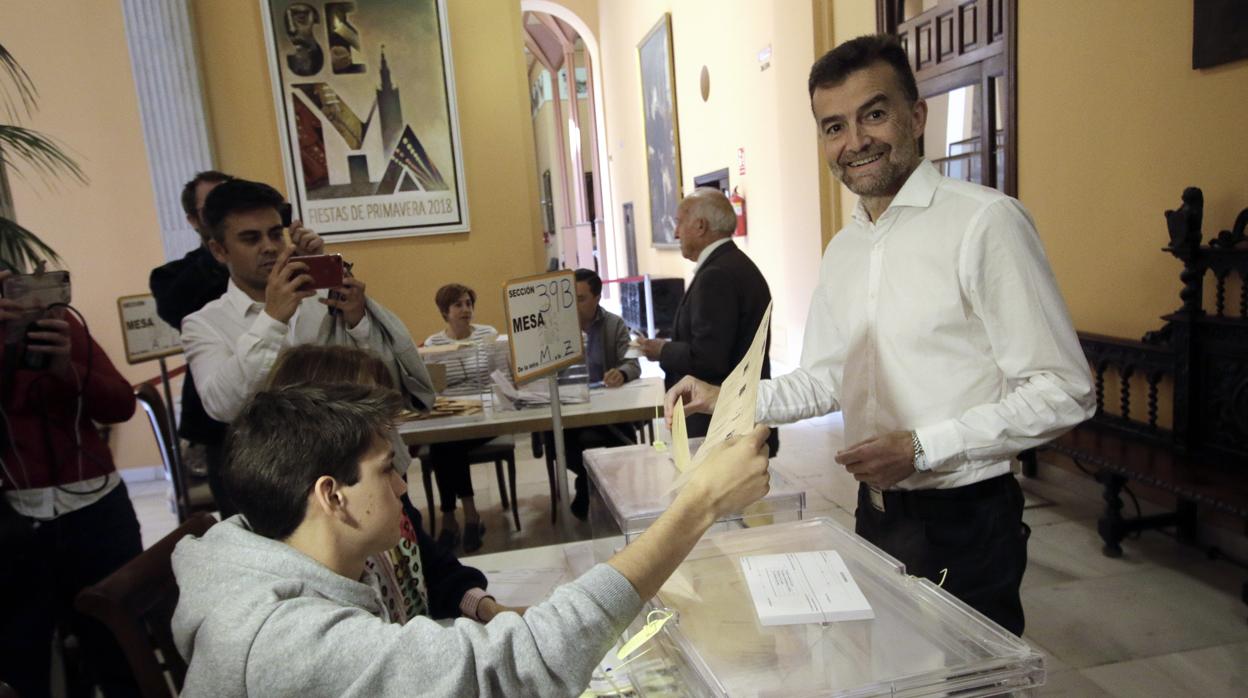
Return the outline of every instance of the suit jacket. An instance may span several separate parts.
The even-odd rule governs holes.
[[[183,259],[170,262],[153,270],[149,278],[149,285],[156,302],[158,315],[176,329],[180,330],[183,319],[224,294],[229,278],[228,268],[218,263],[206,248],[201,246],[188,253]],[[178,434],[189,441],[202,444],[218,444],[224,439],[226,425],[209,417],[205,410],[188,367],[182,390],[181,415],[178,427]]]
[[[768,284],[752,260],[730,241],[713,250],[695,274],[676,312],[672,340],[663,346],[659,362],[665,373],[665,385],[669,388],[687,374],[719,386],[746,353],[771,299]],[[711,421],[709,415],[688,415],[687,422],[689,436],[704,436]],[[770,378],[769,346],[771,341],[768,335],[761,377]],[[778,448],[778,433],[773,429],[768,441],[773,456]]]

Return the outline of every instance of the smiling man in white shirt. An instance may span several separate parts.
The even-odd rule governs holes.
[[[217,260],[228,268],[231,276],[224,295],[183,319],[181,340],[205,410],[212,419],[229,423],[262,384],[282,347],[316,342],[329,307],[340,311],[349,337],[362,345],[369,340],[372,327],[365,310],[365,285],[356,278],[346,278],[334,298],[310,289],[312,281],[305,264],[290,257],[323,253],[324,240],[296,221],[290,227],[290,245],[285,240],[282,210],[286,203],[281,194],[267,184],[233,179],[214,188],[205,202],[204,219],[209,237],[207,246]],[[220,444],[207,453],[210,486],[223,514],[234,513],[219,480]]]
[[[859,482],[856,532],[903,561],[911,574],[928,577],[1009,630],[1021,635],[1025,623],[1018,589],[1026,566],[1027,527],[1022,521],[1022,493],[1011,472],[1011,459],[1022,450],[1047,442],[1092,415],[1094,404],[1090,372],[1031,218],[1018,201],[992,189],[947,178],[921,156],[919,144],[928,114],[902,48],[891,37],[869,36],[845,42],[813,65],[808,86],[823,154],[833,174],[860,198],[851,220],[828,244],[809,312],[799,369],[760,385],[757,420],[771,424],[786,423],[843,410],[847,447],[834,456]],[[712,410],[718,389],[687,378],[668,392],[667,405],[683,395],[689,409]]]

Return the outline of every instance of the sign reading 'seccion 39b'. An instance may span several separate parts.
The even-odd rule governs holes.
[[[504,306],[507,318],[509,342],[514,378],[519,383],[553,372],[582,360],[584,352],[576,305],[575,275],[569,270],[510,280],[504,285]]]

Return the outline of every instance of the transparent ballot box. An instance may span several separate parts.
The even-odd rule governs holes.
[[[672,502],[677,493],[669,491],[679,475],[669,452],[656,450],[651,444],[585,450],[584,460],[592,485],[590,504],[590,524],[597,558],[602,561],[639,535],[653,523]],[[799,521],[805,508],[805,492],[772,468],[769,494],[760,502],[741,512],[720,519],[710,530],[714,532],[748,526],[762,526],[778,522]],[[691,441],[691,448],[695,450],[700,439]]]
[[[429,372],[436,391],[436,399],[432,410],[424,414],[410,414],[407,418],[436,420],[440,423],[451,424],[484,420],[490,410],[491,396],[489,376],[490,343],[467,340],[453,344],[421,347],[420,354]]]
[[[644,627],[647,613],[643,612],[630,624],[621,637],[600,661],[593,674],[587,689],[594,697],[627,696],[676,698],[698,698],[706,694],[697,677],[685,664],[678,648],[668,638],[658,636],[623,661],[617,656],[620,647]],[[531,606],[543,602],[558,586],[574,581],[594,565],[592,546],[588,541],[565,544],[498,553],[463,559],[465,563],[479,568],[489,580],[490,593],[501,603],[512,606]]]
[[[1037,651],[928,580],[907,575],[903,565],[828,518],[717,533],[702,540],[662,588],[650,607],[676,611],[679,622],[668,623],[660,634],[682,657],[687,669],[711,696],[960,696],[1027,695],[1044,682],[1043,658]],[[743,556],[836,550],[873,610],[874,619],[762,627],[740,563]]]

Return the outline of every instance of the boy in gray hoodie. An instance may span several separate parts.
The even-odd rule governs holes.
[[[462,618],[449,628],[421,616],[403,625],[387,622],[373,588],[359,582],[366,557],[391,548],[398,540],[403,481],[391,467],[393,452],[389,433],[402,405],[397,393],[352,385],[291,386],[257,394],[233,424],[222,478],[242,513],[212,528],[205,536],[181,541],[172,561],[181,594],[173,621],[174,638],[189,667],[183,690],[184,696],[375,696],[408,695],[453,696],[580,695],[600,658],[716,519],[756,501],[767,492],[766,428],[759,428],[701,466],[664,515],[634,543],[522,614],[503,612],[485,625]]]

